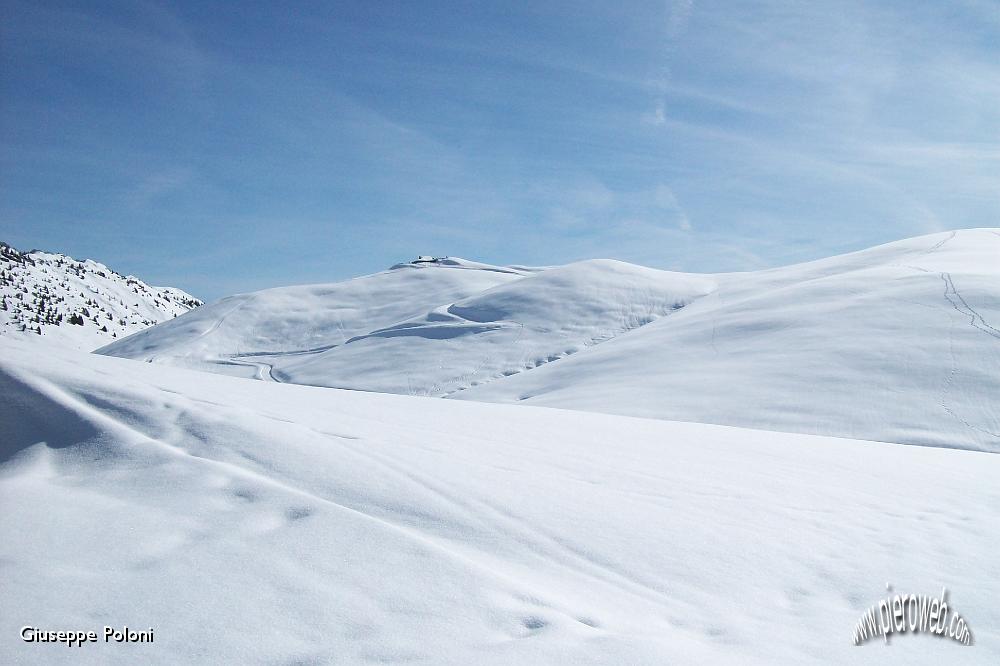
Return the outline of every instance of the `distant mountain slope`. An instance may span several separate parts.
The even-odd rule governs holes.
[[[303,356],[311,356],[383,328],[416,317],[441,304],[463,299],[528,275],[530,269],[509,269],[453,260],[448,262],[400,264],[387,271],[338,283],[277,288],[229,297],[202,307],[182,317],[98,350],[102,354],[191,367],[234,375],[255,376],[261,369]]]
[[[1000,232],[990,228],[929,235],[810,263],[751,273],[696,275],[665,272],[603,259],[538,270],[489,266],[461,260],[399,265],[388,271],[338,284],[270,290],[225,300],[106,347],[100,353],[293,383],[493,401],[513,401],[603,412],[928,445],[1000,451]]]
[[[556,360],[672,313],[716,287],[710,278],[661,271],[608,260],[596,260],[542,270],[492,266],[459,259],[398,264],[387,271],[337,284],[282,288],[228,298],[161,326],[102,348],[99,353],[295,383],[436,396],[445,395]]]
[[[547,270],[456,301],[441,303],[415,317],[356,336],[321,353],[287,358],[256,358],[275,365],[271,372],[278,381],[438,396],[446,395],[556,361],[668,315],[713,290],[715,282],[706,278],[666,272],[608,260],[593,260]]]
[[[1000,231],[985,229],[944,233],[893,243],[861,252],[781,269],[718,277],[719,290],[671,316],[562,361],[457,394],[466,399],[534,404],[639,416],[1000,452]]]
[[[33,338],[48,338],[78,349],[90,350],[186,312],[200,305],[201,301],[179,289],[168,287],[153,287],[132,276],[124,276],[93,260],[79,261],[69,256],[38,251],[20,252],[4,243],[0,243],[0,335]]]

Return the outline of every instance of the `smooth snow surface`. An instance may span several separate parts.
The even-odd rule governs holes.
[[[602,259],[542,270],[490,266],[462,260],[399,265],[388,271],[338,284],[277,289],[229,298],[108,346],[100,353],[290,383],[562,407],[628,415],[1000,452],[1000,229],[973,229],[919,237],[820,261],[754,273],[699,275],[665,272]]]
[[[876,663],[999,663],[1000,582],[995,561],[1000,541],[1000,457],[982,452],[906,446],[539,408],[451,401],[256,382],[55,349],[0,338],[0,503],[0,562],[4,578],[0,620],[0,663],[116,663],[741,664]],[[935,595],[946,586],[949,602],[973,628],[973,648],[925,635],[894,636],[891,646],[851,647],[853,627],[863,610],[885,596],[887,581],[899,592]],[[155,629],[154,645],[26,645],[17,637],[20,627],[99,630],[105,625]]]

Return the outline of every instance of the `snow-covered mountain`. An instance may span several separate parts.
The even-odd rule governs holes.
[[[203,303],[180,289],[170,287],[152,287],[133,276],[124,276],[93,260],[78,261],[69,256],[39,251],[21,252],[4,243],[0,243],[0,335],[31,338],[43,337],[78,349],[90,350],[186,312]]]
[[[0,619],[0,664],[389,664],[865,664],[892,658],[905,664],[997,663],[1000,658],[1000,576],[996,576],[1000,456],[979,452],[907,446],[520,406],[476,403],[257,382],[59,349],[43,354],[39,345],[0,338],[0,559],[4,577]],[[851,632],[864,610],[887,595],[887,581],[895,594],[947,595],[948,606],[970,625],[975,644],[969,650],[946,638],[904,635],[856,649]],[[99,641],[71,649],[60,643],[26,643],[17,637],[22,629],[98,631]],[[154,631],[154,643],[104,643],[103,626]]]
[[[572,408],[610,413],[1000,452],[1000,230],[974,229],[919,237],[829,259],[754,273],[699,275],[666,272],[602,259],[543,269],[492,266],[456,259],[400,264],[384,272],[336,284],[275,289],[227,298],[105,347],[99,353],[291,383]]]
[[[971,626],[974,646],[961,660],[994,665],[1000,654],[1000,577],[993,575],[1000,531],[997,485],[1000,382],[1000,234],[987,229],[926,236],[822,261],[756,273],[690,276],[602,260],[541,269],[491,266],[458,259],[413,262],[348,282],[277,289],[225,298],[118,341],[96,354],[0,335],[0,557],[5,583],[0,618],[1,663],[425,663],[455,664],[870,663],[873,655],[853,646],[853,629],[864,611],[891,592],[936,595],[945,587],[949,607]],[[38,644],[15,638],[24,626],[102,632],[105,626],[156,632],[154,643]],[[951,663],[961,647],[940,637],[899,636],[891,652],[906,663]],[[443,400],[370,390],[472,399]],[[255,382],[191,369],[270,380]]]

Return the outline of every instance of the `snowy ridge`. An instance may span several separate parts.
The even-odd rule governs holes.
[[[281,288],[232,297],[204,307],[187,316],[98,350],[102,354],[294,383],[435,396],[446,395],[554,361],[675,312],[715,288],[711,278],[667,272],[609,260],[594,260],[551,268],[500,267],[454,258],[398,265],[384,272],[336,284]]]
[[[177,316],[201,305],[201,301],[181,290],[171,287],[154,287],[133,276],[124,276],[93,260],[78,261],[69,256],[39,251],[21,252],[0,242],[0,334],[31,339],[42,338],[82,350],[90,350]]]
[[[671,273],[605,259],[542,269],[491,266],[459,259],[438,259],[398,265],[387,271],[337,284],[276,289],[229,298],[100,349],[99,353],[289,383],[489,401],[514,402],[650,417],[946,447],[1000,452],[1000,231],[972,229],[913,238],[821,261],[751,273],[704,275]]]
[[[146,331],[97,351],[103,354],[118,355],[150,362],[172,364],[243,376],[256,376],[264,363],[279,365],[283,360],[314,355],[344,344],[352,339],[418,316],[439,304],[459,300],[522,277],[525,272],[453,260],[447,264],[401,264],[383,272],[338,283],[277,288],[225,298],[157,327],[155,335]],[[249,357],[262,357],[262,362],[250,362]]]
[[[0,659],[3,663],[427,663],[450,664],[868,663],[887,648],[905,663],[952,663],[995,663],[1000,652],[1000,578],[993,576],[1000,516],[995,510],[1000,457],[976,452],[916,447],[518,406],[453,401],[256,382],[63,350],[40,355],[38,345],[0,338],[0,503],[0,558],[5,570]],[[947,587],[949,603],[967,619],[975,640],[971,650],[925,636],[896,636],[891,646],[852,647],[852,627],[863,610],[885,594],[886,580],[898,590],[934,594]],[[155,644],[30,645],[14,638],[25,623],[45,628],[154,627]]]

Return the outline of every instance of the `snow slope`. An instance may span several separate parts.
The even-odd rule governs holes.
[[[386,392],[445,396],[463,389],[555,361],[667,315],[713,289],[712,280],[639,267],[615,261],[595,260],[553,268],[426,311],[417,316],[348,339],[345,343],[316,354],[287,359],[272,369],[272,376],[281,381],[323,386],[336,386]]]
[[[671,316],[561,362],[462,393],[460,397],[479,400],[512,401],[623,414],[917,444],[1000,452],[1000,230],[984,229],[944,233],[893,243],[853,254],[770,271],[719,277],[719,290]]]
[[[413,663],[458,664],[868,663],[891,656],[907,663],[996,663],[1000,657],[1000,579],[994,566],[1000,539],[1000,456],[961,450],[915,447],[528,407],[440,400],[257,382],[68,351],[42,355],[37,346],[0,338],[0,503],[0,547],[4,603],[0,604],[0,663]],[[950,605],[967,619],[975,639],[973,648],[924,635],[895,637],[890,646],[851,647],[853,625],[864,609],[884,596],[887,581],[898,591],[934,595],[946,586]],[[155,629],[154,644],[66,646],[22,643],[19,627],[99,630],[105,625]]]
[[[712,279],[650,269],[610,260],[597,260],[546,269],[496,267],[457,258],[430,263],[399,264],[384,272],[340,283],[275,289],[228,298],[173,321],[97,350],[102,354],[293,383],[423,395],[443,395],[557,360],[673,312],[715,288]]]
[[[124,276],[93,260],[78,261],[66,255],[37,251],[22,253],[0,242],[0,335],[48,341],[82,350],[90,350],[186,312],[200,305],[201,301],[177,288],[150,286],[133,276]]]
[[[225,300],[103,348],[101,353],[293,383],[563,407],[630,415],[998,452],[1000,442],[1000,230],[978,229],[923,236],[816,262],[752,273],[687,276],[602,259],[540,270],[501,268],[460,260],[419,265],[402,264],[389,271],[339,284],[271,290]]]
[[[247,377],[269,378],[268,369],[304,357],[311,358],[328,349],[339,346],[356,337],[419,315],[438,304],[458,300],[520,278],[531,270],[495,267],[457,260],[431,264],[400,264],[387,271],[339,283],[277,288],[225,298],[157,327],[155,332],[145,331],[99,350],[98,353],[184,366]]]

